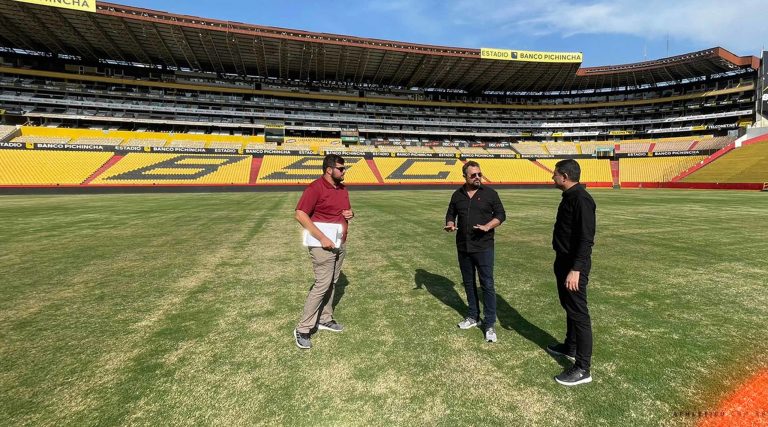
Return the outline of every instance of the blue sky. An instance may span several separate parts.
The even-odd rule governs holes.
[[[388,1],[308,0],[261,1],[229,0],[200,1],[142,0],[113,0],[118,3],[169,12],[230,21],[312,31],[448,46],[471,48],[485,47],[520,50],[584,52],[584,67],[622,64],[657,59],[719,46],[739,55],[759,55],[768,40],[768,26],[763,23],[768,7],[766,0],[642,0],[550,0],[543,2],[532,0],[392,0]]]

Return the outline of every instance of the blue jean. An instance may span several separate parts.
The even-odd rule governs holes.
[[[476,272],[479,280],[483,295],[484,317],[483,321],[486,328],[494,326],[496,319],[496,295],[494,285],[493,271],[494,263],[494,249],[492,248],[483,252],[466,252],[458,251],[458,261],[467,298],[468,308],[468,312],[467,317],[479,320],[480,309],[479,305],[478,292],[476,285]]]

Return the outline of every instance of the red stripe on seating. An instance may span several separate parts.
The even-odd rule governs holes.
[[[536,160],[531,160],[531,162],[537,166],[538,166],[546,171],[551,174],[554,173],[554,172],[555,171],[551,170],[541,163]]]
[[[102,174],[108,169],[119,161],[125,156],[122,155],[114,155],[109,159],[96,171],[84,181],[80,185],[88,185]]]
[[[253,157],[252,160],[250,177],[249,178],[249,184],[256,184],[258,176],[263,159],[263,157]]]
[[[377,181],[377,183],[384,183],[384,181],[378,168],[373,159],[366,159],[366,161],[368,165],[375,177]]]
[[[734,149],[736,143],[731,143],[716,152],[705,159],[701,162],[682,172],[676,176],[671,179],[670,182],[675,183],[690,175],[700,169],[712,162],[723,155]]]
[[[615,160],[611,160],[610,163],[611,173],[614,187],[615,186],[620,185],[620,165],[619,161]]]

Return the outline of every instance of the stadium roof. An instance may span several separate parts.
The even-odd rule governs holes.
[[[566,91],[639,86],[698,78],[739,69],[758,69],[760,60],[753,56],[739,57],[719,47],[663,59],[632,64],[585,68],[579,68],[579,63],[541,63],[480,59],[480,49],[445,47],[269,27],[181,15],[98,1],[95,13],[4,0],[0,0],[0,47],[75,56],[87,60],[110,60],[157,65],[211,72],[313,81],[330,81],[403,87],[414,87],[464,90],[471,92],[491,91],[532,92]]]

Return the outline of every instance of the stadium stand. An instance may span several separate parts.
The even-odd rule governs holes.
[[[30,150],[0,150],[0,185],[77,185],[82,183],[109,159],[114,155],[110,152],[56,151]]]
[[[521,154],[531,155],[542,154],[549,154],[545,146],[537,142],[520,142],[511,144],[512,148],[516,151]]]
[[[735,137],[725,136],[727,137],[716,137],[700,140],[693,149],[702,150],[716,150],[722,148],[735,141]]]
[[[551,173],[538,166],[530,160],[524,159],[491,159],[484,158],[480,159],[475,159],[481,166],[485,178],[492,183],[533,183],[548,184],[552,182],[551,177]],[[470,161],[473,158],[469,157]]]
[[[462,162],[454,158],[421,158],[417,159],[411,158],[375,158],[374,161],[378,170],[380,171],[384,183],[394,184],[405,183],[460,183],[464,182],[461,170]]]
[[[23,135],[13,139],[11,142],[20,143],[48,144],[64,144],[68,143],[71,139],[70,137],[62,136],[57,137],[53,136],[27,136]]]
[[[578,154],[576,145],[570,142],[548,142],[544,144],[547,150],[550,154],[559,155]]]
[[[705,156],[695,156],[649,157],[651,158],[622,158],[619,160],[620,176],[620,181],[622,184],[628,182],[668,182],[683,171],[704,160]]]
[[[610,163],[608,160],[588,159],[577,159],[578,162],[581,168],[581,174],[580,181],[588,183],[608,183],[612,182],[612,177],[610,167]],[[554,170],[555,165],[559,159],[542,159],[538,161],[550,170]],[[548,177],[551,182],[551,173]]]
[[[759,183],[768,182],[768,174],[765,169],[768,164],[768,142],[760,142],[731,150],[722,157],[687,176],[681,181],[699,183],[703,182],[728,183]]]
[[[100,138],[82,137],[68,141],[71,144],[96,145],[117,146],[123,143],[123,138]]]
[[[584,142],[580,143],[578,149],[577,147],[577,151],[581,154],[587,154],[591,155],[594,154],[597,148],[605,149],[614,150],[614,143],[606,141],[607,142]]]
[[[16,126],[12,126],[0,125],[0,142],[2,142],[11,139],[18,131],[17,127]]]
[[[632,143],[621,143],[619,147],[618,152],[625,153],[641,153],[650,151],[651,143],[649,142],[644,142],[638,143],[634,142]]]
[[[173,140],[169,142],[168,146],[171,147],[196,148],[205,148],[206,143],[205,141],[189,140]]]
[[[322,157],[316,156],[264,155],[258,178],[258,183],[265,184],[306,184],[318,178],[322,173]],[[345,157],[345,164],[347,171],[345,175],[345,182],[351,184],[377,184],[377,179],[363,158],[357,157]]]
[[[207,184],[247,184],[250,176],[251,156],[223,155],[129,153],[118,162],[92,181],[92,185],[103,185],[130,184],[134,185]]]
[[[13,142],[0,148],[36,150],[42,163],[64,154],[43,149],[111,150],[99,154],[113,156],[94,178],[92,163],[84,162],[82,171],[93,185],[126,184],[304,184],[318,175],[316,155],[329,151],[365,153],[366,160],[354,156],[346,181],[351,184],[383,183],[461,183],[461,159],[478,157],[492,183],[551,183],[547,170],[560,158],[575,157],[583,164],[585,182],[612,182],[609,157],[618,163],[622,181],[662,182],[695,159],[686,150],[706,155],[733,142],[756,118],[759,59],[714,48],[636,64],[582,68],[579,63],[547,63],[487,60],[475,49],[451,48],[297,31],[288,43],[280,29],[244,24],[199,26],[205,19],[114,4],[97,4],[94,16],[63,8],[45,16],[52,27],[67,27],[72,21],[85,23],[77,29],[90,41],[88,49],[71,37],[58,37],[55,44],[24,22],[36,22],[40,7],[17,2],[0,2],[0,30],[0,121],[0,142]],[[103,28],[122,28],[128,40],[146,40],[144,24],[154,29],[153,41],[139,45],[103,37]],[[327,53],[311,63],[281,60],[318,47]],[[232,55],[231,45],[259,45],[264,55]],[[193,26],[207,42],[190,44],[177,36]],[[352,78],[341,63],[325,59],[345,56],[345,63],[362,64]],[[37,162],[39,157],[17,156],[17,160]],[[30,45],[45,51],[30,52]]]

